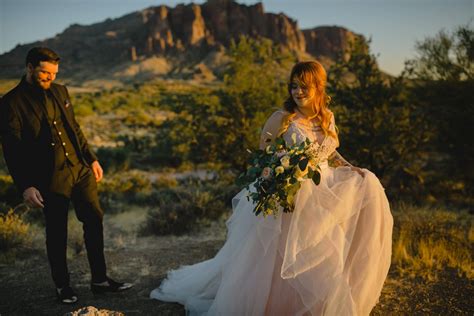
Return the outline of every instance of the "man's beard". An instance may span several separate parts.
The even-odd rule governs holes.
[[[37,87],[41,89],[46,90],[50,89],[50,88],[52,81],[53,80],[42,80],[37,76],[34,73],[32,76],[32,83]]]

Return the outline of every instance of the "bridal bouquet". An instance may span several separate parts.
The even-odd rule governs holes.
[[[293,212],[295,196],[301,186],[301,182],[307,179],[311,179],[317,186],[320,182],[319,153],[320,146],[318,142],[311,142],[308,138],[300,144],[291,146],[287,145],[284,139],[280,137],[275,140],[274,144],[268,146],[263,150],[252,151],[249,160],[249,166],[247,170],[239,176],[237,183],[241,185],[247,184],[247,188],[249,192],[247,199],[256,203],[254,210],[255,215],[263,214],[264,217],[270,215],[276,216],[281,208],[285,212]],[[292,135],[294,142],[296,142],[296,135]],[[249,188],[253,186],[255,190]]]

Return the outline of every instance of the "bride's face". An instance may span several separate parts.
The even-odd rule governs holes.
[[[293,99],[299,108],[309,108],[311,107],[316,96],[316,90],[314,87],[306,85],[298,80],[293,80],[290,85],[290,89],[291,95]]]

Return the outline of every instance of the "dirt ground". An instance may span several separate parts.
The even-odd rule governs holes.
[[[139,237],[138,231],[146,216],[145,212],[135,211],[111,215],[105,217],[106,253],[109,275],[114,278],[135,283],[131,290],[122,293],[94,296],[89,289],[89,269],[85,252],[70,253],[69,264],[72,285],[79,295],[79,302],[72,306],[57,304],[44,247],[44,234],[39,229],[30,247],[17,253],[14,259],[3,260],[0,266],[0,315],[63,315],[87,306],[121,312],[127,315],[186,315],[182,305],[166,303],[149,299],[149,292],[159,285],[168,270],[207,259],[213,257],[225,240],[224,223],[217,223],[197,233],[185,236]],[[474,304],[472,298],[474,294],[472,281],[458,276],[455,271],[446,271],[440,275],[437,281],[426,281],[421,278],[401,277],[393,265],[384,287],[379,304],[372,310],[372,315],[474,315]],[[77,229],[71,229],[72,240],[78,234]]]

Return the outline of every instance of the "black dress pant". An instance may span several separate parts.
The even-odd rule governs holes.
[[[57,288],[61,288],[69,284],[69,275],[66,258],[67,239],[68,210],[70,201],[72,201],[75,209],[76,216],[83,225],[84,239],[91,272],[92,282],[102,282],[106,280],[106,265],[104,255],[103,226],[102,221],[103,213],[98,198],[96,181],[91,169],[81,164],[73,166],[67,166],[61,170],[57,170],[53,177],[53,182],[61,183],[62,188],[61,192],[42,192],[44,200],[44,212],[46,223],[46,240],[47,252],[54,282]]]

